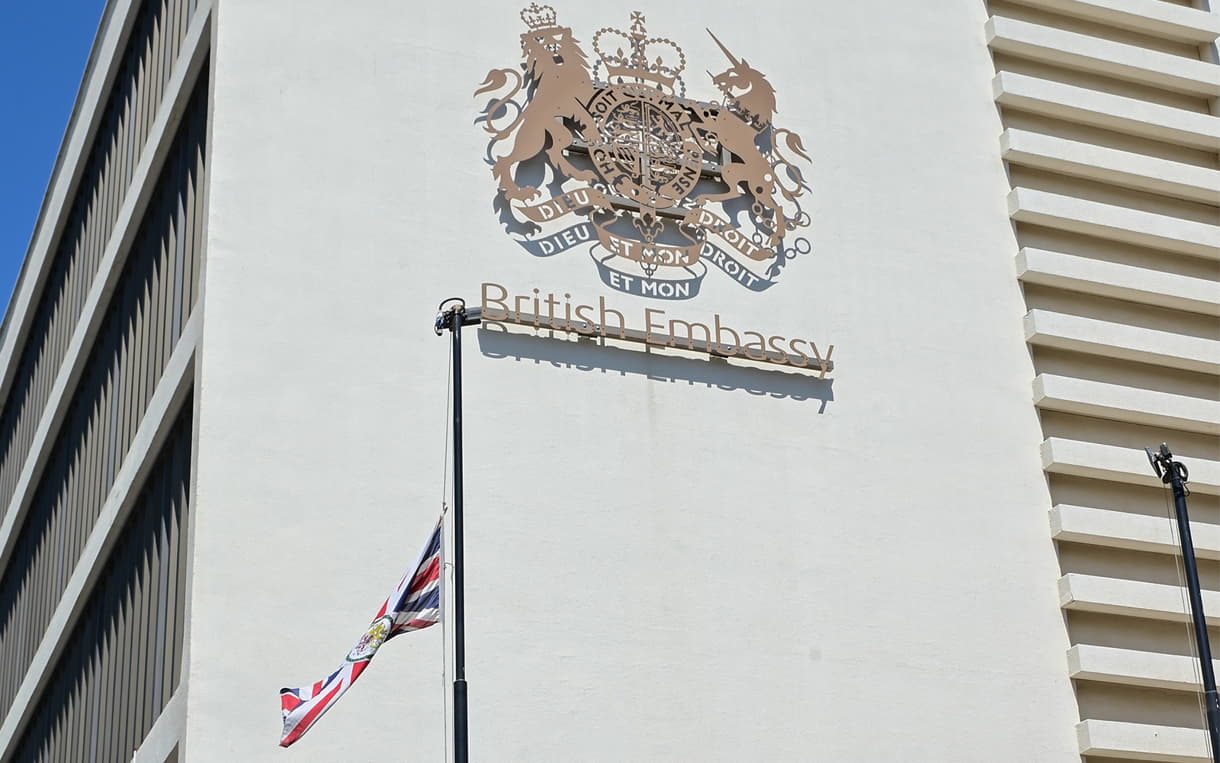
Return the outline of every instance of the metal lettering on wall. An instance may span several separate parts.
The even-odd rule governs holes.
[[[694,298],[710,266],[743,287],[758,293],[772,286],[790,260],[811,250],[810,241],[797,233],[811,223],[800,198],[810,189],[796,160],[810,161],[797,134],[774,125],[775,92],[765,76],[711,35],[731,66],[710,78],[722,99],[710,103],[686,97],[685,54],[672,40],[648,35],[643,14],[632,12],[630,31],[602,28],[591,37],[596,59],[591,68],[570,28],[559,26],[552,6],[532,4],[519,14],[528,28],[521,36],[524,61],[519,68],[492,69],[475,95],[491,97],[477,120],[491,136],[485,157],[499,188],[493,205],[507,231],[529,253],[543,258],[572,250],[587,250],[604,284],[621,292],[661,299]]]

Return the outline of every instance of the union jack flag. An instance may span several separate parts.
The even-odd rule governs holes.
[[[437,623],[440,618],[440,556],[442,545],[442,516],[416,562],[381,606],[368,629],[348,654],[343,665],[323,680],[302,688],[284,688],[280,690],[283,720],[283,730],[279,746],[286,747],[297,741],[346,692],[368,665],[382,643],[399,634],[428,627]]]

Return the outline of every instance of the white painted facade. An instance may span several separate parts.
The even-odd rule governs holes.
[[[1189,714],[1196,684],[1170,528],[1140,446],[1168,441],[1192,469],[1192,508],[1209,620],[1220,618],[1220,327],[1217,13],[1158,0],[1038,0],[872,5],[844,3],[554,4],[585,50],[600,27],[628,28],[632,9],[686,51],[688,95],[715,98],[708,76],[726,65],[705,27],[766,75],[777,92],[777,123],[800,134],[812,158],[811,253],[795,257],[770,289],[754,294],[713,270],[692,300],[657,301],[610,290],[583,249],[533,258],[498,223],[475,90],[490,70],[520,63],[518,6],[508,4],[212,0],[198,11],[209,80],[206,253],[187,351],[165,373],[177,381],[153,421],[191,390],[193,432],[184,680],[141,747],[137,760],[445,760],[448,744],[446,636],[438,627],[394,639],[335,708],[289,751],[278,750],[277,689],[314,682],[333,670],[424,541],[445,496],[448,343],[430,330],[437,302],[455,295],[477,305],[483,282],[613,306],[641,329],[645,309],[834,345],[832,373],[815,374],[548,331],[465,330],[467,667],[472,758],[489,761],[1206,761],[1201,719]],[[7,760],[24,721],[11,710],[0,729],[0,759]],[[7,321],[22,316],[24,279]]]

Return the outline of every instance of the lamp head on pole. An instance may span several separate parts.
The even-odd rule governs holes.
[[[481,307],[475,307],[467,308],[463,299],[455,297],[442,301],[438,307],[438,313],[434,321],[434,333],[439,337],[446,328],[452,328],[452,320],[455,313],[459,320],[459,326],[478,325],[481,321]]]
[[[1185,464],[1173,460],[1173,455],[1166,443],[1162,443],[1157,452],[1150,448],[1145,448],[1145,452],[1157,476],[1165,483],[1170,483],[1174,478],[1175,472],[1184,484],[1189,478],[1189,472]]]
[[[452,316],[455,311],[464,318],[465,308],[465,303],[463,299],[459,297],[453,297],[442,301],[438,306],[438,313],[434,322],[434,331],[437,336],[441,335],[444,329],[450,325]],[[465,321],[463,320],[461,325],[465,325]]]
[[[1158,478],[1163,478],[1163,472],[1160,461],[1160,456],[1150,448],[1146,447],[1144,450],[1151,465]],[[1162,448],[1166,447],[1163,443]]]

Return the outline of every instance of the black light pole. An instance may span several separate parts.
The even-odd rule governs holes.
[[[1187,510],[1185,482],[1189,480],[1189,473],[1185,465],[1174,460],[1167,444],[1162,443],[1157,453],[1150,448],[1145,449],[1157,476],[1172,487],[1187,583],[1196,643],[1201,667],[1208,728],[1213,761],[1220,763],[1220,700],[1218,696],[1194,550]]]
[[[479,324],[480,320],[480,308],[466,309],[464,301],[459,298],[452,298],[440,303],[433,330],[439,336],[446,327],[451,331],[452,371],[453,380],[452,427],[454,471],[453,476],[453,508],[454,588],[451,599],[453,619],[455,675],[453,685],[454,728],[454,763],[468,763],[467,683],[465,677],[464,602],[463,519],[461,330],[463,326]]]

